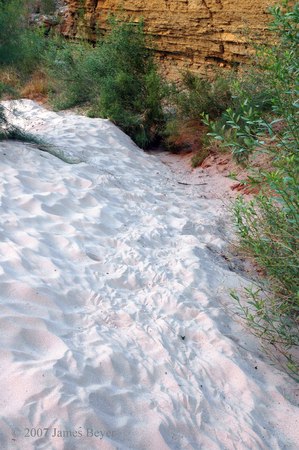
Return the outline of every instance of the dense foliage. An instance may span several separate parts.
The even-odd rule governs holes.
[[[162,80],[158,74],[150,52],[147,48],[142,24],[122,23],[111,20],[111,30],[101,42],[94,48],[86,44],[70,45],[64,42],[57,46],[48,57],[48,66],[55,83],[53,87],[55,96],[54,100],[58,107],[70,107],[81,103],[87,103],[90,107],[89,114],[110,119],[128,133],[138,145],[144,148],[157,139],[162,128],[164,117],[162,106],[162,100],[164,93]]]
[[[275,46],[258,49],[258,67],[267,83],[267,101],[259,102],[246,94],[246,90],[239,84],[239,95],[232,106],[223,114],[224,123],[220,133],[217,124],[206,119],[211,128],[211,135],[231,149],[237,160],[245,163],[251,155],[262,154],[267,157],[269,167],[264,169],[260,167],[258,171],[252,171],[250,182],[259,188],[259,194],[249,203],[240,197],[234,208],[237,228],[244,248],[252,254],[267,276],[266,281],[260,282],[256,289],[247,290],[249,305],[245,307],[238,295],[234,294],[252,330],[282,351],[286,357],[288,369],[298,378],[298,364],[286,349],[299,345],[298,323],[299,315],[299,186],[299,129],[298,125],[299,103],[299,36],[298,32],[299,18],[299,5],[285,2],[282,7],[276,7],[271,10],[274,17],[272,28],[278,38]],[[238,98],[240,103],[236,109]]]
[[[0,0],[0,67],[13,66],[18,69],[21,74],[26,75],[36,68],[45,49],[45,40],[40,33],[29,27],[29,13],[30,2],[23,0]]]

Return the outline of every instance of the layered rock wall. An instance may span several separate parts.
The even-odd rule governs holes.
[[[146,33],[150,35],[156,49],[156,55],[164,65],[166,74],[173,78],[177,77],[182,68],[198,72],[207,72],[214,70],[215,66],[230,67],[246,61],[252,51],[251,38],[256,42],[264,42],[269,38],[267,27],[269,20],[268,7],[277,2],[270,0],[150,0],[66,0],[67,8],[63,30],[64,34],[73,37],[82,37],[94,40],[96,36],[96,30],[105,31],[107,27],[107,18],[110,13],[120,14],[133,21],[144,20]]]

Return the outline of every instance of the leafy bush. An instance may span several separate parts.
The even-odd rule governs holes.
[[[56,109],[64,109],[92,101],[95,95],[94,88],[97,83],[97,74],[96,67],[93,63],[92,46],[83,43],[77,44],[70,43],[56,36],[47,52],[45,60],[46,64],[46,69],[49,76],[51,88],[51,102]]]
[[[112,19],[110,33],[94,48],[83,45],[69,45],[65,43],[56,48],[48,60],[51,73],[56,79],[60,86],[56,90],[57,97],[56,106],[61,107],[69,107],[81,103],[90,103],[90,115],[108,118],[114,122],[130,135],[139,146],[146,147],[155,140],[160,133],[164,122],[164,116],[162,108],[162,100],[164,96],[163,84],[154,64],[151,53],[147,48],[142,24],[122,23]]]
[[[169,151],[178,152],[182,150],[194,150],[197,146],[197,151],[192,160],[192,166],[197,168],[209,154],[209,138],[202,133],[203,117],[207,115],[214,118],[219,118],[223,112],[232,103],[232,87],[231,78],[234,78],[234,74],[224,76],[223,74],[216,77],[214,81],[208,80],[187,71],[183,76],[179,85],[172,84],[167,90],[170,114],[168,114],[166,126],[163,132],[164,144]],[[192,123],[191,137],[187,137],[185,131],[188,127],[188,123]],[[194,140],[199,133],[201,136],[196,145],[190,145],[190,141]]]
[[[201,114],[209,114],[210,118],[215,118],[221,116],[222,112],[226,110],[231,103],[232,99],[230,77],[218,76],[213,82],[202,78],[187,71],[183,76],[182,83],[179,90],[174,95],[174,101],[177,106],[178,114],[181,118],[196,119],[200,120]]]
[[[259,120],[262,114],[272,111],[272,101],[273,87],[257,62],[254,70],[247,69],[238,72],[232,71],[228,73],[222,72],[216,73],[214,80],[205,79],[189,72],[184,74],[179,87],[173,86],[170,96],[175,115],[165,129],[165,140],[167,147],[169,142],[175,141],[178,125],[181,121],[196,120],[199,128],[203,123],[210,128],[209,136],[220,141],[219,150],[231,147],[234,143],[234,155],[240,163],[245,163],[256,143],[253,126],[249,134],[247,128],[247,121],[254,121],[257,133],[259,126]],[[193,166],[199,165],[209,152],[208,148],[213,145],[207,140],[194,158]]]
[[[221,142],[223,148],[229,148],[237,161],[242,164],[247,163],[250,155],[257,147],[260,143],[260,136],[265,137],[265,132],[270,130],[265,122],[261,117],[261,112],[258,108],[258,106],[252,107],[248,98],[247,98],[239,103],[237,111],[230,107],[223,113],[220,120],[216,121],[211,121],[209,115],[203,115],[202,119],[205,124],[209,126],[210,130],[208,135]]]
[[[250,156],[258,146],[260,138],[265,138],[265,133],[271,133],[271,128],[263,118],[273,116],[273,98],[275,95],[275,90],[268,73],[260,67],[260,62],[246,71],[235,76],[230,79],[230,83],[231,101],[229,107],[222,111],[221,115],[213,119],[212,115],[208,113],[201,113],[202,120],[210,129],[208,135],[217,140],[220,144],[220,148],[231,150],[236,161],[241,164],[246,165]]]
[[[280,6],[271,9],[274,19],[272,30],[276,32],[278,43],[271,48],[260,49],[258,55],[260,67],[268,80],[271,105],[271,114],[265,115],[260,105],[252,106],[252,102],[245,90],[240,90],[239,105],[235,98],[235,109],[229,107],[224,114],[225,124],[220,131],[216,130],[216,126],[206,115],[205,120],[211,127],[211,135],[231,148],[236,159],[242,162],[246,161],[250,154],[259,152],[267,156],[271,168],[252,172],[251,182],[259,187],[259,193],[250,203],[240,198],[234,208],[237,227],[243,248],[254,256],[259,265],[263,268],[267,277],[256,289],[247,289],[248,306],[243,305],[238,295],[234,294],[246,319],[254,332],[281,350],[287,359],[287,367],[294,377],[299,378],[299,365],[286,349],[299,345],[298,323],[299,313],[299,251],[299,178],[298,174],[299,160],[299,129],[298,125],[299,103],[299,37],[298,33],[299,15],[299,5],[286,1]]]
[[[21,74],[25,75],[31,72],[37,65],[40,61],[45,48],[45,40],[40,33],[30,28],[28,24],[28,2],[25,0],[0,0],[0,66],[13,66],[17,68]]]
[[[100,57],[102,65],[102,71],[98,109],[100,115],[108,117],[122,127],[141,147],[145,147],[154,140],[163,121],[163,115],[161,102],[163,95],[161,80],[157,72],[150,53],[147,49],[142,24],[120,24],[113,22],[111,32],[100,47]]]
[[[262,113],[266,113],[272,110],[273,85],[270,80],[265,74],[265,68],[261,68],[261,63],[257,56],[255,61],[252,61],[252,65],[241,70],[239,72],[231,81],[232,102],[231,107],[238,112],[239,106],[246,100],[252,108],[257,108]],[[261,57],[260,52],[259,55]]]

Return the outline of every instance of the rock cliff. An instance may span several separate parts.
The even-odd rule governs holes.
[[[103,32],[107,29],[107,18],[110,13],[122,14],[128,19],[137,21],[143,18],[146,32],[153,40],[157,56],[165,66],[165,73],[174,79],[183,68],[199,72],[208,72],[217,65],[223,67],[231,67],[247,60],[253,48],[249,43],[252,38],[256,42],[266,41],[268,34],[266,30],[269,19],[267,8],[277,2],[273,0],[150,0],[66,0],[67,9],[63,26],[63,33],[71,37],[95,39],[97,29]]]

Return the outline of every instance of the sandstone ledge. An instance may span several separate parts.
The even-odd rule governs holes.
[[[143,18],[146,32],[150,37],[156,49],[156,55],[164,66],[166,75],[172,78],[176,78],[182,70],[186,69],[202,73],[214,71],[216,66],[225,67],[232,67],[247,61],[252,52],[251,38],[255,43],[266,42],[269,38],[267,27],[270,17],[267,11],[269,6],[274,4],[276,0],[154,0],[150,1],[142,0],[66,0],[67,9],[63,26],[63,33],[70,37],[95,39],[97,29],[104,33],[107,28],[107,18],[110,13],[122,14],[130,20],[137,21]]]

